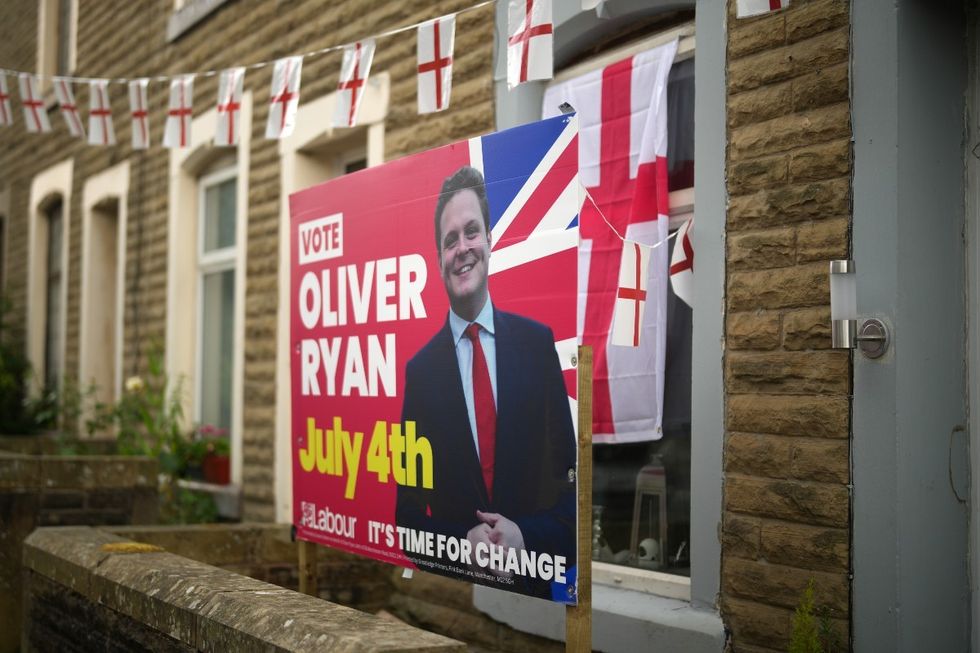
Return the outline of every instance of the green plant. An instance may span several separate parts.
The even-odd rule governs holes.
[[[15,339],[10,323],[10,300],[5,296],[0,296],[0,433],[11,434],[30,434],[38,431],[43,425],[37,414],[39,409],[46,407],[29,398],[28,385],[32,372],[30,364],[25,354],[23,343]]]
[[[814,601],[815,585],[814,579],[810,578],[794,614],[789,649],[789,653],[836,653],[841,650],[840,638],[833,628],[829,610],[824,606],[816,610]]]

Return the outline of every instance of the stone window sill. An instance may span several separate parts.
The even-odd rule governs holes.
[[[241,516],[241,487],[233,484],[227,485],[219,485],[203,482],[184,479],[178,479],[177,484],[180,488],[196,492],[210,494],[215,502],[219,517],[232,520],[239,520]]]
[[[595,583],[592,589],[592,616],[593,646],[595,650],[613,653],[643,650],[684,651],[688,653],[719,653],[724,649],[725,637],[722,620],[716,611],[695,608],[686,600],[656,595],[647,592]],[[523,632],[563,641],[565,630],[565,606],[480,586],[474,586],[473,599],[475,607],[491,617]]]

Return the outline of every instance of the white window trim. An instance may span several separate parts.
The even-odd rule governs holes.
[[[9,265],[8,260],[10,233],[10,191],[9,187],[5,187],[0,190],[0,224],[2,224],[3,236],[2,250],[0,250],[0,296],[5,291],[8,283],[8,271]]]
[[[92,222],[96,206],[105,199],[112,197],[118,198],[117,231],[117,252],[115,341],[112,345],[114,364],[113,397],[118,398],[122,394],[123,372],[124,322],[126,287],[126,244],[130,163],[127,161],[90,177],[84,184],[82,192],[82,246],[79,333],[79,367],[78,380],[81,387],[85,387],[90,377],[92,349],[89,342],[89,329],[91,305],[90,296],[93,291],[92,272]]]
[[[42,76],[41,81],[41,92],[46,95],[53,89],[53,83],[52,76],[58,74],[57,67],[57,45],[52,52],[49,46],[52,40],[56,41],[58,34],[58,26],[57,22],[60,18],[57,9],[58,0],[38,0],[38,21],[37,44],[37,73]],[[68,69],[64,74],[72,74],[77,68],[77,30],[79,10],[78,0],[71,0],[71,23],[68,34]],[[54,103],[54,96],[51,92],[50,100]]]
[[[314,146],[342,140],[351,130],[332,127],[323,120],[323,116],[332,116],[338,97],[337,93],[333,92],[299,106],[294,133],[279,141],[281,196],[280,207],[277,334],[275,383],[276,389],[275,433],[275,513],[277,522],[292,522],[291,386],[290,365],[290,232],[289,195],[316,182],[304,176],[301,166],[302,152]],[[388,112],[390,93],[390,75],[386,72],[370,76],[357,120],[361,128],[366,130],[367,167],[373,167],[384,162],[384,121]],[[352,149],[345,147],[337,152],[338,163],[346,163],[352,160]]]
[[[204,338],[203,304],[204,300],[204,277],[208,274],[235,269],[235,289],[234,326],[237,333],[239,314],[244,318],[244,312],[239,310],[238,303],[239,295],[237,286],[240,276],[236,268],[241,241],[238,232],[239,225],[236,224],[235,243],[229,246],[205,252],[204,247],[206,224],[205,216],[206,196],[208,189],[232,179],[236,179],[236,197],[239,180],[237,178],[237,166],[231,166],[201,177],[198,181],[197,230],[196,301],[196,340],[195,382],[193,402],[195,423],[202,424],[203,405],[201,400],[202,388],[200,381],[203,377],[204,353],[202,345]],[[237,374],[233,371],[233,379],[241,373],[240,368]]]
[[[166,368],[172,385],[181,381],[184,397],[186,428],[192,426],[192,418],[199,414],[197,405],[198,389],[197,351],[199,343],[197,302],[186,299],[196,297],[200,274],[198,268],[199,188],[203,178],[200,174],[208,161],[224,152],[236,152],[234,168],[238,179],[236,191],[236,218],[235,305],[233,348],[231,443],[231,482],[240,487],[242,480],[243,454],[243,423],[245,304],[248,202],[252,113],[252,92],[247,90],[243,95],[240,113],[240,138],[237,148],[213,148],[213,138],[217,123],[217,111],[213,108],[192,120],[190,147],[169,149],[169,176],[167,271]]]
[[[47,226],[41,227],[39,223],[47,218],[42,206],[52,195],[60,196],[63,203],[62,210],[63,231],[62,236],[62,276],[61,299],[62,310],[60,330],[61,337],[59,344],[61,367],[57,375],[63,378],[65,361],[68,287],[70,283],[68,261],[71,226],[71,198],[73,167],[73,159],[68,159],[37,174],[32,181],[29,204],[28,248],[29,256],[27,287],[27,348],[28,358],[34,370],[44,370],[45,331],[43,327],[46,317],[46,240]],[[33,374],[31,388],[35,394],[43,389],[40,380],[41,374]],[[45,255],[41,256],[42,248]]]

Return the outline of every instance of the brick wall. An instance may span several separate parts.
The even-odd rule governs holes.
[[[732,1],[728,19],[727,110],[727,213],[725,399],[726,428],[721,607],[736,650],[761,653],[787,649],[792,615],[810,577],[816,582],[816,604],[825,606],[846,649],[849,625],[849,453],[851,361],[847,352],[830,350],[828,260],[849,257],[851,132],[849,117],[849,4],[841,0],[795,1],[787,10],[758,18],[736,20]]]
[[[0,653],[17,651],[20,640],[22,542],[35,528],[41,526],[58,526],[153,523],[157,520],[158,502],[156,485],[157,465],[155,460],[139,457],[103,456],[30,456],[0,451]]]
[[[46,135],[26,135],[18,112],[15,127],[0,131],[0,183],[11,189],[7,290],[12,300],[18,335],[22,335],[26,317],[26,265],[29,191],[32,178],[40,171],[68,158],[74,159],[68,280],[66,375],[74,378],[78,372],[81,235],[81,191],[87,178],[127,159],[131,163],[128,217],[123,375],[146,372],[146,354],[154,342],[162,345],[165,333],[169,153],[160,146],[168,86],[154,82],[149,88],[152,147],[140,153],[130,150],[128,102],[124,87],[112,85],[111,95],[118,145],[110,148],[91,147],[69,137],[57,110],[50,112],[53,131]],[[171,44],[166,42],[166,24],[174,6],[172,0],[119,4],[88,0],[79,0],[77,76],[122,77],[198,71],[268,60],[338,44],[469,6],[468,0],[386,2],[378,0],[326,4],[312,0],[285,2],[242,0],[225,4]],[[277,142],[264,140],[272,66],[246,73],[245,88],[253,92],[254,106],[250,159],[245,316],[243,505],[245,519],[274,520],[273,487],[275,338],[278,295],[278,236],[280,177]],[[391,73],[390,107],[385,130],[385,160],[493,130],[491,40],[494,7],[488,6],[458,17],[452,107],[444,113],[417,116],[415,92],[415,32],[379,40],[372,73]],[[36,51],[37,0],[11,0],[3,4],[0,67],[33,71]],[[301,101],[309,101],[335,89],[341,54],[335,52],[304,61]],[[195,84],[195,115],[214,107],[217,77],[199,77]],[[76,86],[77,105],[89,106],[87,87]]]

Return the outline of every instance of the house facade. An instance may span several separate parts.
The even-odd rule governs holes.
[[[507,5],[467,2],[277,2],[254,0],[168,0],[118,4],[81,0],[10,0],[0,11],[0,67],[7,72],[15,124],[0,128],[0,288],[11,304],[9,336],[21,343],[34,369],[33,390],[95,381],[99,398],[110,401],[159,354],[171,379],[180,379],[188,424],[210,423],[229,429],[241,519],[288,522],[291,514],[288,357],[288,195],[316,183],[439,145],[540,119],[547,87],[676,39],[679,45],[668,90],[671,118],[671,221],[678,227],[691,217],[696,266],[690,307],[672,300],[678,321],[667,386],[678,407],[662,440],[637,446],[596,445],[596,493],[608,554],[593,564],[594,646],[599,650],[782,651],[789,646],[794,610],[812,580],[816,604],[843,651],[980,650],[976,557],[980,549],[980,448],[969,408],[980,405],[978,316],[978,77],[977,16],[971,3],[794,0],[787,8],[750,18],[738,17],[735,1],[554,0],[555,80],[506,88]],[[458,12],[451,105],[444,113],[417,114],[414,29],[380,38],[356,129],[332,128],[341,53],[334,51],[304,57],[296,130],[284,140],[265,139],[273,66],[246,69],[238,146],[215,148],[217,70],[318,51],[454,12]],[[126,85],[109,84],[117,145],[94,147],[69,135],[50,80],[54,76],[148,79],[150,148],[134,149]],[[634,513],[634,477],[654,457],[663,464],[667,479],[667,529],[658,571],[616,555],[630,548],[623,515]],[[829,260],[854,261],[858,317],[881,319],[891,338],[880,358],[832,347]],[[560,640],[564,630],[560,607],[475,587],[472,603],[487,616],[519,630]],[[155,77],[195,73],[190,143],[182,149],[161,147],[169,86]],[[28,134],[13,71],[42,74],[43,104],[54,129],[48,134]],[[89,84],[75,84],[76,105],[88,116]]]

